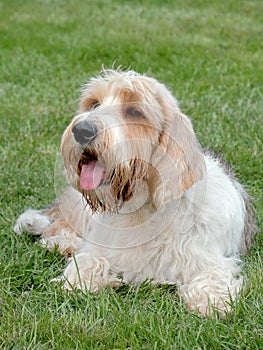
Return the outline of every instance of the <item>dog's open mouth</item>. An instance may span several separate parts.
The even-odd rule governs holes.
[[[78,164],[78,172],[80,179],[80,185],[81,189],[85,191],[90,190],[94,190],[102,184],[104,180],[105,172],[105,168],[101,165],[99,164],[98,157],[96,153],[89,150],[85,150],[82,154],[82,155]]]

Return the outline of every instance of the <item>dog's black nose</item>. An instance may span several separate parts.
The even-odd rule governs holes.
[[[72,129],[72,133],[73,132],[75,140],[82,145],[88,144],[92,141],[94,140],[97,135],[97,130],[95,126],[86,120],[78,122]]]

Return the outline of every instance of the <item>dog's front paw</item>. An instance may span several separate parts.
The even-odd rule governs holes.
[[[39,235],[50,225],[50,221],[47,216],[41,214],[38,210],[29,209],[19,216],[15,224],[14,228],[14,232],[18,235],[19,235],[24,231],[31,234]]]
[[[92,292],[96,294],[98,294],[100,286],[96,283],[93,282],[95,281],[88,280],[84,281],[77,277],[73,279],[70,280],[63,274],[57,277],[50,280],[51,283],[56,283],[61,285],[62,289],[69,292],[77,291],[88,292]]]
[[[64,289],[70,291],[74,289],[79,289],[85,292],[89,291],[91,292],[98,293],[100,288],[105,287],[109,285],[115,287],[121,284],[121,280],[114,274],[110,270],[110,266],[108,260],[102,257],[92,257],[86,253],[78,253],[75,257],[71,258],[62,275],[52,281],[58,282],[62,281]]]
[[[40,239],[40,244],[43,248],[47,248],[48,250],[53,251],[57,249],[60,253],[68,258],[70,258],[73,254],[75,252],[78,250],[81,244],[83,239],[79,237],[73,233],[61,230],[59,235],[51,236],[45,236]]]

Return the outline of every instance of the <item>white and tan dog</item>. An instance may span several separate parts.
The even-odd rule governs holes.
[[[179,292],[190,309],[198,309],[203,314],[209,313],[211,304],[223,313],[229,308],[229,301],[234,300],[242,285],[240,253],[245,253],[251,244],[255,228],[253,221],[253,211],[247,195],[240,184],[226,172],[218,160],[202,151],[196,139],[190,120],[181,112],[175,99],[165,86],[153,79],[133,72],[106,70],[99,77],[91,79],[83,89],[79,112],[66,129],[62,138],[61,151],[70,187],[48,208],[40,210],[27,209],[18,219],[14,230],[19,235],[23,230],[29,233],[41,235],[41,244],[52,250],[57,246],[61,253],[71,256],[62,276],[65,289],[79,288],[96,292],[101,287],[118,285],[122,282],[136,284],[150,279],[153,283],[177,284]]]

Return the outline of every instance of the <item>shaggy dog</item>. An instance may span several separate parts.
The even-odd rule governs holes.
[[[126,72],[105,70],[100,76],[89,80],[83,89],[78,113],[66,129],[62,138],[61,151],[69,186],[51,206],[42,210],[27,209],[18,219],[14,229],[18,235],[23,231],[41,236],[41,244],[51,250],[57,247],[60,252],[71,257],[61,277],[65,289],[77,288],[96,292],[107,285],[116,286],[122,283],[138,284],[146,280],[163,284],[177,284],[179,292],[190,309],[197,309],[203,314],[210,314],[211,306],[216,307],[223,315],[240,290],[242,283],[240,254],[245,253],[251,244],[254,232],[253,211],[247,195],[242,187],[212,155],[203,152],[197,141],[189,118],[182,113],[175,99],[165,86],[153,79],[130,71]]]

